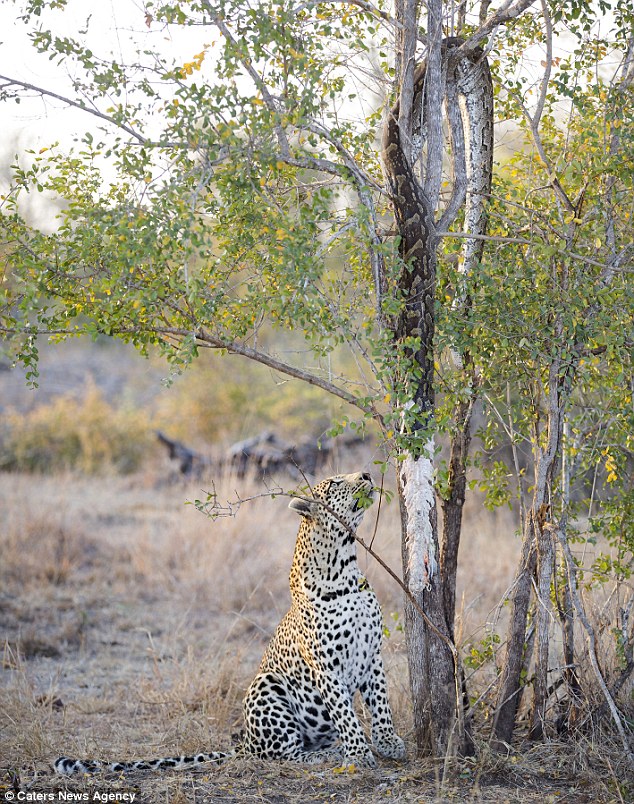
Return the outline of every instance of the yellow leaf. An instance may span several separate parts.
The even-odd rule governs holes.
[[[601,239],[597,237],[594,242],[595,247],[598,249],[600,249],[602,245]]]
[[[605,469],[607,474],[606,479],[608,483],[615,482],[618,478],[617,469],[617,465],[614,457],[609,453],[607,448],[602,452],[606,456],[605,465]]]
[[[349,764],[333,768],[333,773],[338,774],[348,773],[352,774],[357,772],[357,767],[353,764]]]

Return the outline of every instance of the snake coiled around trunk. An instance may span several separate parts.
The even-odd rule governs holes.
[[[411,156],[405,143],[410,133],[403,137],[399,124],[400,102],[396,102],[388,114],[384,127],[382,149],[384,167],[393,204],[400,241],[400,254],[408,268],[400,273],[399,288],[404,305],[393,330],[397,341],[418,342],[419,346],[411,350],[411,355],[422,370],[422,378],[413,396],[418,410],[430,412],[433,405],[433,351],[436,254],[439,232],[451,225],[461,207],[465,206],[464,227],[465,237],[460,268],[462,276],[469,276],[476,270],[482,256],[487,223],[486,204],[491,191],[493,148],[493,89],[489,67],[483,50],[477,49],[460,56],[462,39],[449,38],[442,41],[441,50],[443,63],[444,101],[450,141],[449,157],[453,176],[452,192],[441,215],[437,219],[435,204],[426,194],[413,169]],[[413,117],[417,118],[412,134],[420,149],[425,143],[427,64],[425,60],[415,69]],[[463,288],[456,288],[456,299],[463,304],[470,303]]]

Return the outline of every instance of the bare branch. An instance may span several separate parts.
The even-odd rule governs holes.
[[[0,75],[0,81],[4,82],[3,88],[7,87],[16,86],[26,90],[35,92],[41,95],[52,98],[106,121],[127,132],[143,145],[147,144],[148,140],[128,125],[123,123],[108,115],[79,101],[67,97],[38,86],[9,77]]]
[[[511,0],[506,0],[496,12],[484,22],[480,26],[454,53],[456,59],[460,59],[470,53],[474,52],[484,39],[499,26],[516,18],[529,8],[536,0],[519,0],[513,5]]]
[[[338,175],[343,176],[345,173],[344,169],[348,171],[357,187],[371,187],[379,192],[383,192],[383,188],[379,185],[366,173],[361,169],[351,153],[343,144],[341,140],[323,126],[314,121],[299,126],[299,130],[306,130],[324,139],[335,148],[342,158],[343,165],[337,167]],[[282,156],[288,163],[292,165],[292,158],[288,156]]]
[[[216,349],[222,349],[234,354],[238,354],[260,363],[276,371],[320,388],[325,391],[360,409],[379,421],[381,417],[373,404],[363,404],[357,397],[332,383],[316,375],[279,360],[266,353],[254,349],[236,341],[225,341],[201,328],[193,333],[186,330],[164,329],[156,331],[160,333],[182,337],[194,335],[201,345]]]
[[[375,296],[375,303],[378,326],[383,329],[385,325],[383,310],[383,302],[387,293],[388,289],[384,255],[381,249],[382,241],[378,233],[378,219],[374,202],[372,195],[367,187],[360,187],[357,192],[361,203],[367,210],[370,218],[369,235],[370,239],[369,248],[370,263],[372,268]]]
[[[616,176],[612,175],[607,178],[604,194],[607,209],[606,234],[606,242],[613,256],[614,261],[616,258],[616,231],[614,215],[614,193],[617,180]],[[627,50],[620,71],[620,76],[614,87],[616,94],[624,98],[634,78],[634,34],[629,39]],[[613,156],[617,154],[621,142],[620,129],[613,125],[609,148],[609,153]]]
[[[226,341],[202,329],[192,330],[170,327],[159,327],[144,331],[142,327],[133,328],[120,327],[109,330],[110,335],[134,335],[149,334],[175,340],[193,336],[201,347],[224,350],[230,353],[240,355],[264,365],[273,370],[315,386],[357,408],[381,423],[382,417],[373,404],[366,404],[352,394],[336,385],[312,373],[298,368],[267,354],[235,341]],[[28,327],[20,330],[0,325],[0,334],[10,336],[18,334],[36,335],[60,335],[70,337],[82,334],[81,330],[71,331],[63,329],[50,329],[35,327]]]
[[[546,101],[552,69],[553,49],[553,27],[549,9],[545,0],[542,0],[541,4],[545,28],[546,55],[544,71],[540,85],[540,92],[536,108],[531,121],[531,128],[537,128],[541,120]]]
[[[567,255],[574,259],[602,269],[601,281],[605,286],[609,283],[617,272],[626,270],[628,266],[624,265],[629,254],[633,251],[634,247],[627,246],[617,255],[616,259],[607,263],[596,260],[588,256],[571,251],[567,251]],[[438,231],[437,234],[440,239],[445,237],[463,239],[481,240],[494,243],[534,246],[536,242],[526,238],[491,235],[475,235],[467,232],[449,231]],[[561,233],[555,232],[560,238],[566,239]]]
[[[301,500],[312,504],[316,503],[336,519],[339,523],[390,576],[397,584],[408,598],[418,613],[436,636],[446,644],[455,661],[458,662],[458,652],[453,642],[437,628],[416,600],[404,582],[390,566],[356,533],[329,504],[318,498],[305,496],[300,494],[276,489],[244,498],[239,497],[235,502],[219,503],[215,490],[209,494],[206,502],[197,501],[196,506],[201,512],[211,517],[232,516],[243,503],[264,497],[284,497]]]
[[[445,107],[448,120],[448,127],[451,146],[451,164],[453,175],[453,179],[451,196],[438,222],[438,228],[445,230],[451,226],[456,218],[466,199],[468,182],[467,175],[467,166],[466,147],[460,100],[459,101],[457,86],[455,81],[448,81],[446,88],[446,100]]]

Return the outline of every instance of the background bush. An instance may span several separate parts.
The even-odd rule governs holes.
[[[118,407],[108,402],[93,381],[88,380],[83,398],[71,394],[54,397],[49,403],[37,407],[27,413],[10,410],[4,414],[0,434],[2,449],[0,453],[0,468],[4,470],[51,472],[70,469],[76,469],[89,474],[110,470],[126,474],[137,470],[146,458],[154,443],[151,416],[144,410],[125,405]]]

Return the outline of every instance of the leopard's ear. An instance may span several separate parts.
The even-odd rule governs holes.
[[[318,504],[303,498],[296,497],[292,499],[289,504],[289,508],[297,512],[302,516],[312,518],[316,512]]]

